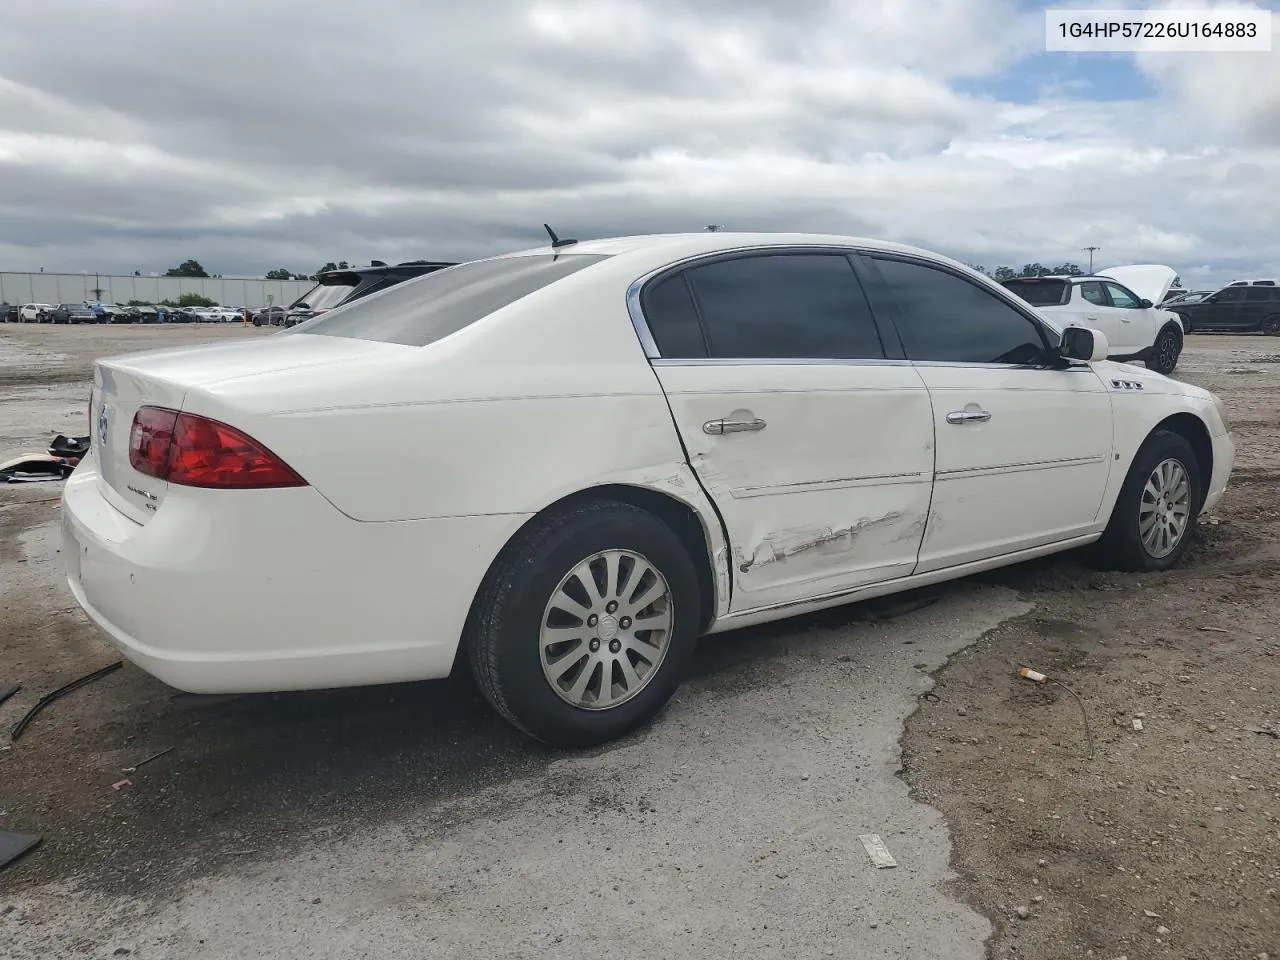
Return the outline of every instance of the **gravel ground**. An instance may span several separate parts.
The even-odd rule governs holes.
[[[1180,570],[1146,578],[1093,572],[1068,555],[908,597],[864,604],[706,641],[690,684],[651,730],[592,754],[559,754],[528,745],[489,713],[467,679],[274,697],[184,698],[129,666],[51,706],[16,744],[0,741],[0,827],[42,831],[45,844],[0,875],[0,939],[13,957],[296,957],[886,957],[1246,957],[1279,952],[1280,740],[1254,730],[1280,730],[1274,564],[1280,448],[1280,340],[1193,336],[1178,375],[1216,390],[1229,402],[1240,448],[1239,478]],[[56,485],[0,486],[0,678],[25,685],[0,711],[5,731],[41,693],[114,659],[74,606],[60,575]],[[268,334],[239,327],[64,327],[0,325],[0,460],[46,444],[54,432],[82,433],[92,357],[183,342]],[[1092,727],[1095,757],[1087,759],[1080,707],[1062,688],[1016,681],[1018,661],[1051,673],[1081,697]],[[901,866],[875,871],[856,838],[871,831],[882,835]],[[167,747],[175,748],[111,789],[126,767]]]

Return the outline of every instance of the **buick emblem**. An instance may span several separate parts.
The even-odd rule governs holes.
[[[97,421],[97,434],[100,445],[104,447],[107,443],[108,435],[108,414],[105,404],[100,411]]]

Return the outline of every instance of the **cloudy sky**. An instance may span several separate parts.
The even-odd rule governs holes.
[[[44,0],[6,3],[0,34],[0,270],[154,272],[193,256],[214,273],[256,276],[277,265],[309,272],[330,259],[470,258],[538,243],[543,220],[576,237],[700,229],[710,222],[744,230],[812,230],[904,240],[982,264],[1085,261],[1084,245],[1099,245],[1098,265],[1152,261],[1173,264],[1189,285],[1280,273],[1280,52],[1219,54],[1045,54],[1043,5],[1005,0],[246,0]],[[1052,5],[1120,8],[1120,0]]]

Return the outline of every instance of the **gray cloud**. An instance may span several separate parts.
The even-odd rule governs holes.
[[[1246,80],[1152,61],[1143,67],[1167,93],[1153,102],[1095,104],[1066,98],[1018,108],[954,91],[952,81],[999,71],[1042,47],[1042,20],[1010,0],[906,0],[884,3],[813,0],[478,0],[454,7],[411,0],[274,0],[112,0],[47,0],[6,10],[0,49],[0,267],[152,272],[193,256],[220,273],[258,274],[276,265],[308,270],[328,259],[470,258],[539,242],[543,220],[580,237],[727,226],[737,229],[806,229],[901,238],[972,260],[1069,259],[1088,241],[1134,259],[1189,257],[1190,262],[1263,272],[1280,254],[1272,235],[1280,165],[1267,134],[1277,77],[1270,58],[1253,109],[1215,118],[1218,152],[1188,147],[1187,135],[1221,90],[1240,92]],[[67,51],[66,24],[93,41],[85,51]]]

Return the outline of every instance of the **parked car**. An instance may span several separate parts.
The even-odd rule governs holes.
[[[598,744],[653,718],[686,673],[697,637],[913,588],[1093,543],[1105,562],[1133,570],[1168,570],[1183,556],[1201,514],[1222,498],[1235,457],[1221,402],[1208,391],[1135,366],[1108,362],[1104,333],[1059,325],[1008,290],[955,261],[904,245],[837,236],[707,233],[569,242],[451,267],[338,308],[273,337],[97,360],[90,409],[92,450],[65,484],[61,510],[69,581],[77,602],[125,656],[170,685],[193,692],[282,691],[437,678],[468,661],[494,709],[535,738],[561,745]],[[397,461],[371,484],[370,464]]]
[[[1022,277],[1003,281],[1003,285],[1064,327],[1089,327],[1101,330],[1107,338],[1111,359],[1119,361],[1141,360],[1151,369],[1166,375],[1175,369],[1183,347],[1185,329],[1177,314],[1152,306],[1164,298],[1177,274],[1172,268],[1160,265],[1136,265],[1112,268],[1095,276],[1066,276]]]
[[[191,308],[181,307],[168,308],[166,322],[173,323],[186,323],[199,322],[197,317]]]
[[[17,305],[5,303],[0,303],[0,322],[18,322],[20,307]]]
[[[1199,332],[1257,332],[1272,336],[1280,335],[1280,287],[1269,281],[1258,281],[1250,283],[1239,282],[1228,285],[1197,302],[1180,301],[1169,306],[1177,313],[1187,330]]]
[[[254,326],[271,325],[279,325],[283,323],[286,313],[286,307],[279,305],[274,305],[268,308],[265,308],[254,313],[252,320]]]
[[[126,322],[141,323],[159,323],[159,311],[157,307],[149,305],[134,305],[126,308],[125,313],[127,318]]]
[[[417,260],[390,266],[383,264],[332,271],[319,275],[317,285],[287,308],[283,317],[283,326],[290,327],[340,306],[409,280],[450,267],[454,263]]]
[[[47,322],[53,310],[52,305],[41,303],[28,303],[21,306],[19,312],[19,322]]]
[[[84,302],[59,304],[52,312],[51,316],[53,323],[95,323],[98,317]]]

